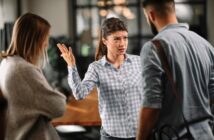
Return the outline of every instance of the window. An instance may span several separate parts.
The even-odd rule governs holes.
[[[75,49],[77,57],[81,57],[81,59],[85,59],[89,62],[82,64],[81,62],[81,67],[85,65],[86,70],[89,63],[90,63],[94,60],[94,56],[97,45],[98,37],[98,32],[101,23],[103,19],[110,16],[114,16],[118,17],[122,19],[127,23],[129,34],[129,40],[128,53],[135,54],[139,54],[142,46],[146,41],[150,40],[153,36],[148,25],[142,10],[141,4],[141,0],[74,0],[70,6],[73,7],[70,15],[74,19],[70,20],[73,21],[73,30],[74,32],[73,37]],[[206,38],[207,38],[206,21],[206,0],[176,0],[176,9],[178,20],[181,22],[186,22],[190,24],[190,29],[196,32]]]
[[[192,30],[194,31],[205,38],[207,38],[207,30],[206,7],[206,0],[193,0],[195,1],[187,0],[176,0],[177,4],[176,5],[176,9],[178,20],[181,22],[187,22],[190,26],[190,30]]]

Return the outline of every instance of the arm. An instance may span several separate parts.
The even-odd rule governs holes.
[[[140,112],[139,123],[138,127],[136,140],[146,140],[148,139],[150,134],[151,134],[152,129],[154,128],[156,123],[159,116],[159,114],[160,110],[158,109],[146,108],[142,108]]]
[[[64,59],[66,62],[68,66],[68,81],[69,85],[72,90],[74,97],[78,100],[85,98],[90,92],[97,83],[98,82],[98,78],[94,68],[93,65],[89,65],[89,67],[87,71],[83,80],[81,82],[81,80],[76,67],[75,64],[75,58],[72,52],[71,48],[70,46],[68,50],[64,44],[57,44],[57,45],[59,49],[62,54],[61,55]]]
[[[150,134],[151,134],[152,129],[154,129],[156,124],[159,117],[160,110],[162,106],[163,92],[162,80],[163,70],[161,67],[161,64],[154,48],[151,43],[146,43],[143,47],[141,53],[142,74],[143,74],[142,80],[143,88],[143,97],[142,108],[140,112],[139,119],[137,134],[136,138],[138,139],[136,140],[146,140],[148,139]]]
[[[17,81],[23,82],[17,89],[17,93],[22,93],[19,95],[23,95],[22,98],[18,98],[18,100],[24,104],[22,105],[27,105],[27,107],[32,113],[39,114],[45,116],[50,119],[62,116],[65,110],[66,101],[66,97],[61,93],[53,89],[49,84],[40,70],[34,67],[26,67],[22,69],[19,69],[19,71],[17,71]],[[16,83],[12,84],[15,85],[15,84]]]
[[[68,80],[69,85],[72,90],[73,94],[75,98],[75,99],[80,100],[85,98],[90,92],[93,88],[98,82],[98,77],[92,64],[90,64],[88,69],[83,80],[81,81],[80,77],[77,70],[76,66],[72,68],[70,67],[68,67],[68,73],[69,71]]]

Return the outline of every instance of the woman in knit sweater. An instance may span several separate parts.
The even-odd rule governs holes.
[[[28,13],[19,18],[15,23],[13,31],[11,43],[6,53],[2,54],[3,59],[0,66],[0,88],[8,103],[8,115],[7,120],[5,140],[58,140],[59,138],[55,130],[50,123],[51,119],[62,116],[65,110],[65,96],[61,93],[52,89],[46,80],[43,74],[42,75],[41,67],[44,63],[47,57],[46,51],[48,46],[48,38],[50,30],[50,24],[44,19],[36,15]]]

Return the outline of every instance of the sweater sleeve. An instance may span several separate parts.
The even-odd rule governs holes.
[[[26,100],[22,102],[28,102],[29,107],[33,109],[35,109],[34,110],[36,114],[40,114],[47,117],[49,119],[50,119],[62,116],[65,110],[66,101],[66,97],[61,93],[53,89],[48,83],[41,70],[38,69],[33,67],[27,67],[23,69],[18,69],[20,70],[18,74],[20,79],[22,79],[23,84],[20,84],[18,90],[23,90],[24,88],[24,93],[27,94],[22,97]]]

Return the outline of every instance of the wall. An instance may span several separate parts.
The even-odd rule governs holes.
[[[41,16],[49,21],[52,27],[51,30],[51,35],[54,36],[59,36],[63,35],[67,36],[69,35],[68,12],[68,0],[22,0],[22,6],[21,4],[22,13],[30,12]]]
[[[0,0],[0,29],[4,28],[3,27],[3,10],[2,1]]]
[[[54,36],[58,36],[62,35],[69,36],[69,29],[70,31],[69,24],[69,10],[68,8],[69,0],[21,0],[22,6],[21,4],[22,13],[29,12],[31,12],[39,15],[45,18],[50,22],[52,26],[51,35]],[[17,17],[17,1],[15,0],[1,0],[1,4],[4,6],[1,5],[0,12],[0,27],[4,26],[3,25],[3,21],[6,22],[14,22]],[[207,14],[208,32],[208,39],[214,46],[214,26],[213,28],[214,22],[214,18],[213,14],[214,12],[214,8],[212,7],[214,4],[214,0],[207,0],[207,10],[208,16]]]
[[[1,4],[0,7],[0,23],[1,21],[0,26],[2,29],[4,22],[14,22],[17,16],[17,2],[13,0],[1,0],[0,3]]]
[[[214,14],[213,16],[214,10],[213,6],[214,4],[214,0],[207,0],[207,11],[208,15],[207,16],[208,30],[208,39],[213,46],[214,46]]]

